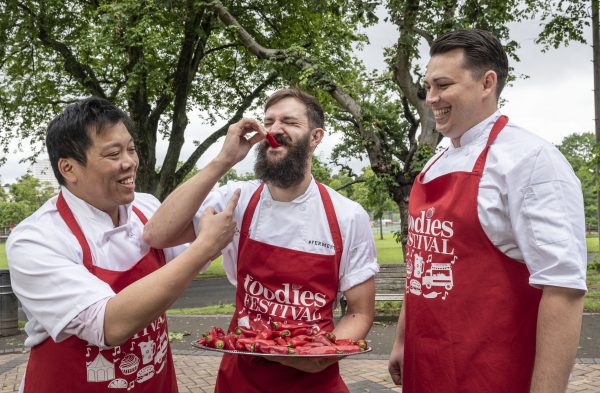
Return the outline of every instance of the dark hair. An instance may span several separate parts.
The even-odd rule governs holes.
[[[283,89],[276,92],[270,96],[265,104],[264,110],[266,111],[269,107],[286,98],[295,98],[304,104],[306,108],[306,113],[311,130],[317,128],[324,128],[324,112],[320,104],[315,97],[298,89],[291,88],[287,89]]]
[[[82,165],[86,165],[86,153],[92,143],[89,133],[94,131],[98,135],[107,127],[122,122],[130,132],[133,128],[133,123],[127,114],[105,99],[94,97],[90,97],[69,105],[49,123],[46,133],[46,146],[52,168],[56,178],[60,184],[64,185],[65,181],[58,168],[58,161],[62,158],[73,158]]]
[[[498,98],[505,85],[508,74],[508,59],[505,51],[497,37],[488,31],[476,29],[469,30],[458,30],[447,33],[435,39],[430,49],[430,56],[446,53],[455,49],[463,49],[465,56],[465,68],[471,71],[474,77],[478,78],[482,77],[485,72],[492,70],[496,72],[497,76],[497,82],[496,97]]]

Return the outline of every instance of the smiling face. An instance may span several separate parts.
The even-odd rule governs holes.
[[[445,136],[451,138],[456,147],[463,134],[471,128],[493,114],[497,107],[497,101],[495,96],[496,86],[496,75],[494,71],[488,71],[478,78],[473,72],[465,67],[464,50],[456,49],[448,52],[432,56],[429,62],[425,78],[425,85],[427,92],[426,102],[432,109],[436,125],[436,130]]]
[[[118,207],[133,201],[134,197],[136,172],[139,162],[132,137],[123,123],[119,122],[115,124],[107,126],[99,133],[94,130],[87,130],[92,143],[86,153],[86,165],[82,164],[73,159],[63,159],[63,167],[72,168],[64,174],[68,189],[77,196],[93,206],[109,214],[116,224],[118,220]]]

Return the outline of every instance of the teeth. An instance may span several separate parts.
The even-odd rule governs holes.
[[[450,112],[450,108],[446,108],[442,109],[434,109],[433,111],[435,116],[437,117],[442,116]]]
[[[134,182],[132,177],[119,181],[120,184],[133,184],[133,182]]]

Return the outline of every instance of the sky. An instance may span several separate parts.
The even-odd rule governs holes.
[[[541,46],[533,43],[541,28],[537,22],[531,21],[510,25],[511,37],[519,43],[521,47],[517,52],[521,62],[509,61],[517,73],[528,77],[518,79],[504,89],[502,96],[506,102],[500,110],[514,122],[555,144],[559,144],[565,136],[575,133],[594,132],[593,80],[592,65],[591,30],[588,28],[585,35],[590,45],[573,43],[568,46],[543,52]],[[384,48],[392,46],[397,39],[398,33],[395,26],[384,22],[382,17],[380,23],[365,30],[371,42],[361,51],[356,51],[357,56],[362,59],[367,68],[384,70],[386,66],[383,58]],[[27,172],[30,164],[20,164],[19,160],[30,153],[28,151],[11,154],[6,164],[0,167],[0,184],[11,183]],[[327,163],[332,148],[339,142],[340,136],[333,134],[328,134],[315,153]],[[215,127],[206,126],[190,115],[191,122],[188,126],[188,135],[208,135]],[[254,160],[254,152],[234,167],[239,174],[252,171]],[[197,166],[201,168],[218,153],[221,145],[217,141],[198,162]],[[160,165],[166,152],[167,143],[160,143],[157,147],[157,159]],[[182,158],[189,156],[195,147],[189,139],[182,150]],[[347,162],[357,171],[368,164],[355,159]],[[427,59],[427,54],[423,53],[422,58]]]

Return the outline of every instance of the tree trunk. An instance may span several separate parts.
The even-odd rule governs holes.
[[[593,35],[592,40],[593,44],[593,63],[594,85],[594,97],[595,119],[595,127],[596,145],[599,150],[600,148],[600,39],[599,0],[592,0],[592,29]],[[600,160],[596,159],[596,182],[597,204],[597,212],[598,226],[597,226],[599,242],[600,244],[600,180],[598,176],[600,176]]]

